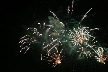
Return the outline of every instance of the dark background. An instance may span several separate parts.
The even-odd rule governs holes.
[[[108,67],[108,62],[106,62],[106,65],[104,65],[95,61],[91,60],[93,59],[86,60],[88,59],[80,60],[76,60],[70,56],[67,55],[67,56],[60,65],[54,68],[53,68],[49,65],[47,65],[47,63],[40,61],[40,53],[39,49],[33,49],[32,49],[25,54],[19,52],[20,50],[19,43],[18,45],[19,39],[19,38],[26,34],[25,31],[26,31],[24,27],[28,27],[35,23],[35,21],[46,21],[49,15],[51,15],[49,11],[51,10],[56,13],[57,12],[61,9],[66,10],[68,5],[72,6],[71,5],[71,0],[49,0],[51,1],[45,0],[37,0],[19,1],[20,0],[12,1],[6,0],[4,1],[0,1],[1,9],[0,13],[1,15],[0,17],[1,21],[0,25],[1,33],[1,55],[0,59],[1,61],[1,72],[23,72],[63,72],[70,72],[74,71],[75,72],[84,71],[90,72],[103,71],[108,71],[107,69]],[[97,27],[101,29],[98,31],[96,31],[96,35],[97,39],[104,47],[108,47],[108,41],[107,43],[108,37],[108,32],[107,34],[108,28],[108,1],[106,0],[75,0],[74,11],[74,15],[78,16],[80,15],[84,15],[86,11],[87,11],[92,7],[93,9],[89,12],[94,16],[91,16],[91,20],[92,20],[91,24],[88,24],[88,26],[93,27],[91,28]],[[61,18],[60,16],[59,18]],[[36,47],[38,48],[38,46]],[[85,20],[86,22],[86,19]]]

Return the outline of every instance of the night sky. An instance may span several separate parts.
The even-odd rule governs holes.
[[[79,72],[81,71],[86,72],[84,71],[91,72],[97,72],[95,71],[107,72],[108,70],[108,62],[104,65],[92,59],[76,60],[73,58],[74,56],[67,55],[60,65],[56,66],[58,67],[53,68],[45,62],[40,60],[40,56],[41,52],[38,46],[36,46],[36,48],[31,49],[25,54],[19,52],[21,48],[18,46],[20,46],[18,43],[20,38],[26,34],[26,28],[31,26],[34,25],[38,25],[35,23],[40,22],[44,22],[48,20],[48,16],[51,15],[49,11],[51,10],[52,11],[56,13],[57,12],[61,10],[66,10],[68,5],[72,6],[71,5],[72,0],[49,0],[51,1],[45,0],[37,0],[19,1],[20,0],[12,1],[7,0],[3,1],[0,1],[1,13],[1,21],[0,25],[1,33],[1,56],[0,58],[1,62],[1,72]],[[95,36],[96,34],[97,39],[103,46],[108,48],[108,10],[108,1],[106,0],[75,0],[74,10],[73,15],[76,16],[84,15],[86,11],[88,11],[91,7],[93,8],[90,12],[89,14],[91,14],[91,21],[92,22],[88,23],[86,18],[84,22],[89,24],[85,24],[91,28],[95,28],[96,27],[101,29],[98,32],[97,30]],[[62,16],[58,17],[61,18],[62,18]],[[59,16],[59,15],[60,14],[56,15]],[[79,19],[78,20],[79,22]]]

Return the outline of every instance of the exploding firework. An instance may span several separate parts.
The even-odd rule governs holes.
[[[21,49],[20,52],[22,52],[22,50],[25,50],[24,54],[25,53],[30,49],[33,44],[38,43],[39,43],[38,38],[42,36],[42,34],[37,31],[37,28],[29,28],[26,30],[30,30],[32,34],[30,34],[26,35],[21,38],[20,37],[20,42],[18,42],[22,45],[20,45]]]
[[[60,52],[59,54],[57,47],[61,45],[62,47],[62,43],[65,37],[65,33],[64,24],[57,19],[56,19],[53,17],[49,16],[48,18],[49,20],[49,24],[45,24],[45,22],[42,26],[39,22],[38,24],[39,24],[41,29],[42,29],[44,30],[39,32],[37,28],[31,28],[33,27],[26,29],[30,32],[29,34],[24,36],[21,38],[20,37],[20,42],[18,42],[22,45],[20,45],[21,49],[20,51],[21,53],[24,49],[25,50],[24,54],[31,48],[33,48],[33,44],[40,43],[41,45],[42,51],[47,53],[45,54],[47,55],[46,58],[48,57],[53,59],[52,60],[48,60],[48,62],[52,62],[54,67],[59,64],[60,64],[63,56],[61,56],[61,55],[63,48]]]
[[[63,50],[62,48],[60,52],[59,53],[57,47],[55,47],[49,51],[46,52],[45,55],[41,54],[41,60],[45,60],[46,61],[50,64],[52,64],[53,68],[54,67],[58,65],[62,63],[61,62],[64,56],[62,55],[61,55]]]
[[[96,56],[95,57],[98,62],[105,64],[105,61],[107,61],[108,57],[107,53],[106,55],[103,48],[102,47],[98,47],[96,51],[95,49]]]
[[[81,26],[78,26],[77,28],[73,28],[73,30],[72,31],[70,30],[70,35],[69,34],[71,41],[74,44],[74,47],[76,44],[77,46],[82,46],[82,44],[89,44],[87,42],[90,41],[90,39],[92,39],[91,41],[93,41],[95,39],[95,37],[91,35],[90,35],[90,31],[94,29],[89,29],[89,27],[81,27]],[[95,29],[98,29],[98,28],[95,28]],[[89,29],[89,30],[88,29]]]
[[[79,22],[74,20],[73,18],[71,21],[74,21],[69,23],[73,24],[74,28],[73,26],[73,29],[69,29],[68,32],[68,36],[65,36],[69,38],[65,39],[68,41],[70,49],[71,48],[73,48],[73,50],[77,50],[75,51],[80,53],[79,55],[81,58],[82,54],[84,57],[84,54],[87,58],[92,56],[93,55],[92,52],[93,47],[95,47],[95,43],[97,43],[97,41],[95,41],[95,37],[90,33],[95,30],[99,30],[99,28],[90,29],[89,27],[84,27],[86,26],[81,25],[82,21],[86,18],[88,13],[93,9],[91,7],[83,16]],[[70,9],[69,5],[67,11],[69,16],[70,11],[72,16],[73,10],[74,0],[72,2],[72,7],[71,8],[73,9]]]
[[[41,57],[42,59],[40,60],[45,60],[49,62],[47,63],[52,63],[53,64],[53,68],[54,67],[59,64],[61,64],[61,59],[62,61],[63,56],[61,56],[62,50],[63,50],[62,48],[59,54],[58,49],[58,47],[63,45],[62,44],[62,43],[65,37],[65,33],[64,24],[57,19],[53,18],[55,17],[50,17],[49,15],[48,19],[49,17],[49,25],[47,26],[51,26],[46,30],[45,37],[46,41],[42,43],[44,44],[41,46],[43,46],[42,49],[45,53],[46,52],[44,56],[43,53]]]
[[[99,28],[90,29],[89,27],[82,26],[81,23],[87,16],[87,15],[91,10],[93,8],[90,8],[84,15],[78,23],[76,20],[77,24],[74,23],[75,21],[75,19],[73,23],[71,21],[71,25],[72,23],[74,27],[71,28],[73,29],[66,28],[65,24],[59,20],[59,19],[55,13],[51,11],[49,12],[53,14],[53,18],[52,16],[48,16],[49,22],[48,24],[44,23],[43,24],[42,26],[39,22],[38,25],[40,25],[40,30],[39,30],[36,28],[32,27],[27,29],[30,33],[26,35],[21,38],[20,37],[20,42],[18,42],[22,45],[20,45],[21,49],[20,52],[24,51],[24,54],[31,48],[34,46],[32,45],[38,43],[42,44],[40,45],[41,47],[40,48],[42,49],[41,60],[44,60],[53,65],[53,67],[58,66],[56,65],[61,64],[62,58],[63,60],[64,55],[62,55],[63,51],[67,48],[67,49],[71,49],[70,48],[76,52],[79,52],[79,56],[85,55],[87,58],[95,55],[95,58],[97,61],[105,64],[105,62],[108,58],[108,55],[106,54],[104,54],[104,49],[101,47],[96,47],[95,43],[98,41],[95,41],[95,38],[92,34],[91,36],[91,31],[95,30],[99,30]],[[69,16],[70,11],[72,15],[73,11],[74,0],[72,2],[72,6],[71,9],[72,7],[71,11],[69,5],[68,8],[68,14]],[[74,51],[69,50],[72,52]],[[67,24],[69,23],[68,21]],[[78,27],[75,27],[76,26]]]

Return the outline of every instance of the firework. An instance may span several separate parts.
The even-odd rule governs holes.
[[[95,50],[96,56],[95,57],[98,62],[105,64],[106,59],[107,61],[108,56],[108,54],[107,56],[104,52],[104,49],[102,47],[98,47],[98,48],[99,49]]]
[[[61,62],[64,56],[60,54],[62,54],[62,50],[63,50],[62,48],[60,52],[59,53],[57,47],[55,47],[49,51],[46,51],[48,52],[44,55],[41,54],[41,60],[45,60],[49,63],[52,64],[53,67],[58,66],[56,65],[61,64]]]
[[[41,49],[45,49],[50,50],[56,46],[62,45],[62,42],[65,37],[65,31],[64,27],[65,27],[63,23],[53,17],[49,16],[48,19],[49,19],[49,23],[50,27],[46,29],[44,39],[45,37],[45,42],[43,42],[43,48]]]
[[[57,47],[60,46],[62,46],[62,40],[64,39],[65,35],[64,35],[65,33],[64,24],[57,19],[56,19],[53,17],[49,16],[48,18],[49,20],[49,24],[45,24],[45,22],[42,26],[39,22],[38,25],[40,25],[40,29],[42,29],[44,30],[40,32],[42,33],[38,32],[38,29],[36,28],[31,28],[33,27],[26,29],[30,32],[29,34],[24,36],[21,38],[20,37],[20,42],[18,42],[22,45],[20,45],[21,49],[20,51],[21,53],[24,49],[25,50],[24,55],[30,48],[34,47],[31,45],[38,43],[42,44],[41,45],[42,51],[43,52],[45,53],[45,55],[42,53],[41,55],[42,55],[41,57],[43,61],[45,58],[46,58],[48,62],[53,63],[53,67],[54,67],[59,64],[60,64],[63,57],[62,55],[61,57],[62,50],[63,50],[62,48],[60,52],[59,53]]]
[[[20,42],[18,42],[22,45],[20,45],[21,49],[20,52],[22,52],[22,50],[25,50],[24,54],[30,49],[33,44],[38,43],[40,42],[35,38],[41,37],[43,35],[37,31],[37,28],[29,28],[26,30],[30,30],[32,34],[26,35],[21,38],[20,37]]]
[[[69,5],[67,11],[68,15],[70,12],[71,11],[71,15],[73,12],[74,0],[72,1],[72,5],[71,8],[72,8],[70,11],[70,7]]]
[[[95,43],[99,42],[94,40],[96,39],[95,38],[92,34],[91,36],[91,31],[95,30],[99,30],[99,28],[90,29],[89,27],[85,27],[81,25],[82,21],[86,18],[88,13],[93,9],[91,7],[84,15],[79,22],[75,21],[73,18],[73,22],[70,23],[73,24],[74,27],[72,27],[73,29],[66,28],[64,23],[60,21],[56,14],[54,12],[50,11],[51,14],[52,12],[53,18],[52,16],[48,16],[49,22],[47,25],[44,21],[43,25],[39,23],[37,24],[40,25],[40,33],[37,28],[32,27],[27,29],[28,32],[29,30],[29,34],[26,35],[21,38],[20,37],[20,42],[18,42],[22,45],[20,45],[21,49],[20,52],[25,51],[24,54],[31,48],[32,48],[33,43],[34,44],[38,43],[42,44],[40,45],[42,50],[41,56],[41,60],[44,60],[53,65],[53,67],[54,67],[62,63],[62,58],[63,60],[64,55],[61,54],[63,54],[63,50],[65,50],[64,48],[70,49],[68,48],[74,49],[75,52],[79,52],[79,56],[81,57],[82,55],[88,57],[86,58],[93,56],[94,56],[97,61],[102,63],[105,64],[105,62],[108,58],[108,55],[104,53],[104,49],[101,47],[96,47]],[[67,11],[69,16],[70,10],[72,15],[73,11],[74,0],[72,2],[72,6],[71,9],[72,7],[71,11],[69,5]],[[79,25],[76,27],[74,26]],[[69,50],[72,52],[74,51]],[[68,21],[67,24],[69,23]],[[77,22],[77,24],[75,23]],[[64,46],[66,47],[63,47]]]
[[[95,38],[95,37],[90,34],[90,31],[94,29],[89,29],[89,27],[85,27],[79,26],[77,28],[73,28],[73,30],[70,30],[70,34],[69,34],[71,41],[74,45],[74,46],[78,45],[76,46],[82,46],[82,44],[87,44],[85,45],[89,44],[86,42],[90,41],[90,38],[92,42]],[[99,28],[96,28],[93,30],[97,29]]]
[[[79,24],[86,18],[88,13],[93,9],[91,7],[84,15],[81,19],[79,23]]]

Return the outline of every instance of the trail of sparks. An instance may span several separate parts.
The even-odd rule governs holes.
[[[71,15],[73,12],[74,0],[72,2],[72,8]]]
[[[55,13],[51,11],[50,11],[53,15],[55,18],[59,20],[59,19]]]
[[[68,14],[70,13],[70,9],[69,5],[67,10]]]
[[[91,7],[84,15],[80,21],[79,24],[86,18],[88,13],[93,9]]]

